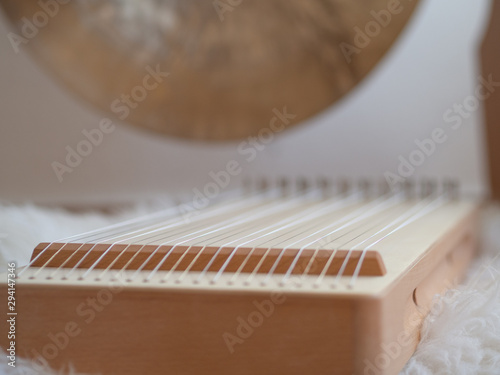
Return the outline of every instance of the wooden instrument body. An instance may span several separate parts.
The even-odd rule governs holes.
[[[72,364],[78,371],[108,374],[305,374],[396,374],[413,353],[419,340],[420,325],[430,308],[433,295],[451,287],[465,270],[476,250],[476,205],[468,202],[452,202],[400,230],[377,247],[387,271],[383,276],[360,276],[354,289],[343,282],[349,276],[343,276],[340,284],[333,288],[328,284],[334,276],[327,276],[319,288],[311,282],[317,278],[311,275],[292,277],[287,284],[281,284],[282,274],[273,275],[268,283],[263,285],[264,274],[256,274],[250,284],[226,282],[231,274],[224,274],[217,283],[206,281],[196,282],[196,271],[178,283],[162,283],[157,280],[129,282],[126,278],[99,278],[100,270],[93,270],[83,279],[78,277],[89,270],[83,268],[64,281],[48,277],[50,269],[41,270],[33,280],[28,274],[18,281],[16,293],[17,307],[17,354],[28,358],[43,357],[32,362],[34,367],[45,364],[57,368]],[[2,288],[2,298],[6,298],[6,288]],[[2,347],[8,344],[3,336]]]

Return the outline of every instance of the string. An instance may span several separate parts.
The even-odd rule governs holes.
[[[372,216],[378,214],[382,211],[389,209],[393,206],[400,203],[396,199],[396,202],[392,203],[378,210],[370,215],[363,217],[358,216],[359,220],[355,220],[349,224],[336,229],[324,236],[308,243],[302,246],[294,257],[294,259],[284,275],[280,284],[284,285],[291,275],[297,264],[303,252],[312,245],[337,232],[348,227],[350,227],[354,224],[360,223]],[[363,227],[364,223],[358,227],[355,227],[343,234],[331,240],[327,240],[327,242],[323,244],[318,244],[315,248],[313,254],[306,267],[308,269],[319,252],[320,248],[323,248],[330,243],[334,242]],[[383,215],[379,220],[376,220],[374,224],[358,235],[353,237],[350,237],[348,241],[338,247],[334,248],[332,252],[341,247],[349,243],[376,228],[380,223],[386,220]],[[351,216],[357,217],[357,214]],[[390,215],[390,211],[389,213],[386,215]],[[301,273],[305,275],[305,272]]]
[[[347,252],[339,271],[336,276],[336,280],[339,280],[343,274],[348,264],[351,255],[355,248],[374,237],[380,233],[393,226],[402,220],[407,216],[412,214],[415,209],[419,210],[422,203],[418,203],[418,204],[414,206],[411,210],[407,210],[401,215],[384,227],[377,232],[368,237],[355,245],[350,247]],[[346,243],[339,248],[345,247]],[[335,288],[335,281],[333,286]],[[351,240],[347,243],[352,242]]]
[[[336,207],[344,207],[347,200],[347,197],[343,200],[334,202],[326,207],[324,207],[318,211],[317,207],[313,207],[308,210],[300,212],[297,214],[277,222],[270,226],[264,227],[259,230],[246,235],[246,236],[237,239],[222,245],[219,248],[210,261],[198,277],[198,281],[204,277],[216,259],[220,251],[224,248],[235,242],[239,241],[250,236],[254,236],[251,239],[239,244],[233,249],[232,249],[230,254],[210,283],[214,283],[217,279],[224,271],[239,249],[247,244],[285,229],[299,224],[308,220],[308,216],[310,216],[309,211],[313,211],[312,215],[318,217],[322,215],[323,211],[327,211],[331,212],[332,209]],[[257,237],[255,235],[267,230],[267,232]],[[274,230],[268,231],[276,226],[280,227]],[[323,205],[327,202],[323,201]]]
[[[322,208],[318,211],[316,206],[312,207],[308,210],[299,213],[293,216],[280,221],[270,227],[263,228],[262,230],[268,229],[278,226],[279,228],[268,232],[256,238],[250,240],[238,245],[231,253],[225,261],[212,280],[211,283],[215,283],[217,280],[223,273],[235,255],[237,250],[248,243],[258,240],[283,230],[297,225],[304,221],[309,220],[309,216],[315,216],[317,217],[322,215],[324,211],[331,213],[332,209],[340,209],[346,207],[353,198],[360,196],[357,192],[348,197],[344,198],[339,201],[334,200],[332,204]],[[238,269],[242,269],[250,258],[256,246],[254,246],[249,252]],[[211,266],[207,265],[206,269],[207,269]],[[253,235],[257,233],[252,233]]]
[[[194,245],[192,245],[187,248],[173,266],[167,273],[161,281],[161,282],[165,282],[176,269]],[[174,248],[183,243],[187,242],[187,240],[183,242],[175,244],[165,255],[161,261],[149,275],[146,280],[151,280],[152,278],[165,262],[169,255],[173,252]],[[202,247],[181,276],[181,279],[185,273],[189,271],[199,258],[204,250],[207,246],[206,245]],[[301,193],[297,196],[290,199],[286,199],[284,203],[285,207],[292,202],[303,199],[303,195],[309,193],[307,192],[305,193]],[[215,230],[208,234],[225,229],[225,227],[215,229]],[[228,226],[238,225],[242,223],[233,223]],[[259,216],[265,216],[265,214]],[[318,189],[313,189],[314,191]],[[198,238],[202,236],[198,236]],[[245,220],[242,221],[245,222]]]
[[[363,249],[360,258],[357,263],[356,268],[350,281],[348,285],[350,288],[354,287],[356,281],[358,277],[367,251],[380,242],[386,238],[410,224],[428,214],[433,211],[437,208],[442,206],[446,201],[445,196],[440,196],[432,201],[423,208],[418,212],[409,218],[396,228],[382,237],[371,243]]]
[[[90,244],[95,243],[89,251],[94,249],[101,240],[105,241],[116,238],[120,238],[125,234],[130,234],[143,231],[145,229],[143,228],[130,232],[126,229],[120,230],[117,232],[106,233],[106,235],[102,237],[92,237],[86,242],[81,243],[77,249],[54,271],[46,279],[51,279],[54,275],[56,273],[62,268],[86,245]],[[37,271],[32,274],[31,278],[33,278],[39,273],[69,245],[74,243],[72,242],[66,243],[55,252]],[[162,226],[169,222],[174,222],[176,226],[178,224],[177,218],[174,217],[169,220],[152,225],[150,227]]]
[[[56,243],[66,242],[61,248],[57,250],[53,257],[52,257],[44,264],[47,264],[61,251],[69,244],[68,240],[72,240],[73,244],[78,238],[85,239],[94,234],[108,231],[115,228],[121,228],[132,225],[136,223],[140,225],[142,221],[151,220],[150,217],[170,215],[171,210],[174,214],[178,213],[180,205],[178,205],[156,213],[149,214],[138,218],[132,219],[119,223],[100,228],[80,234],[64,238],[48,243],[35,258],[30,261],[27,266],[22,269],[17,276],[19,279],[26,270],[31,268],[52,245]],[[220,193],[222,196],[233,195],[234,191]],[[31,275],[31,279],[35,277],[41,270],[38,270],[35,275]],[[90,242],[86,242],[75,251],[78,252],[82,246]],[[119,234],[128,232],[122,230]],[[98,240],[102,239],[102,237],[96,239]]]
[[[317,254],[318,255],[321,248],[321,244],[318,244],[315,248],[314,252],[310,259],[309,260],[303,272],[302,271],[302,275],[307,275],[312,265],[316,259]],[[343,235],[336,238],[332,241],[328,241],[325,245],[325,246],[334,241],[336,241],[344,236],[344,235]],[[355,227],[354,229],[346,233],[345,235],[355,230],[357,229]],[[335,249],[333,249],[331,254],[335,253]],[[282,281],[283,284],[286,280],[286,279]],[[351,240],[349,242],[353,240],[351,238]]]
[[[346,256],[342,264],[340,269],[335,278],[333,286],[335,287],[344,273],[349,261],[350,257],[354,250],[366,242],[380,234],[404,220],[408,217],[412,215],[416,212],[422,211],[422,206],[424,206],[428,203],[424,200],[417,203],[411,209],[407,210],[401,215],[379,230],[367,238],[360,242],[350,247],[347,252]]]
[[[142,245],[140,249],[134,253],[134,255],[120,271],[121,272],[127,268],[141,251],[144,247],[154,242],[163,240],[166,238],[163,234],[159,237],[152,237],[155,239]],[[119,258],[122,254],[123,255],[126,251],[132,244],[128,244],[120,253],[115,259],[112,264],[107,267],[99,277],[102,277],[112,266]],[[257,196],[252,198],[252,202],[257,200],[258,204],[262,204],[262,197],[265,197],[266,193],[265,192]],[[163,244],[160,244],[153,253],[148,259],[150,259]],[[204,228],[194,233],[202,232],[207,229],[205,225],[200,225]],[[247,204],[241,206],[244,208],[252,205],[247,203]],[[192,230],[187,229],[186,231],[190,234],[193,234]],[[95,267],[90,267],[92,268],[84,274],[85,276]],[[213,219],[214,215],[209,216],[205,215],[209,219]],[[174,238],[174,240],[186,237],[185,235],[180,237]],[[234,219],[234,214],[230,214],[229,217]],[[143,264],[143,267],[148,261],[147,259]],[[255,209],[259,209],[258,205]],[[226,210],[222,209],[223,213]],[[98,263],[96,262],[93,266],[94,266]],[[231,209],[235,209],[232,206]],[[238,205],[238,209],[239,207],[240,205]],[[182,224],[184,223],[180,223],[180,225]]]
[[[393,195],[387,194],[366,204],[347,215],[324,228],[320,231],[342,224],[341,226],[336,228],[312,242],[311,244],[322,240],[343,229],[347,228],[364,220],[365,219],[385,210],[398,203],[401,194]],[[265,285],[274,272],[286,250],[298,242],[304,240],[302,239],[289,245],[280,252],[280,254],[273,264],[273,265],[262,284]],[[271,249],[267,249],[265,255],[260,261],[258,267],[256,267],[248,278],[246,283],[250,283],[251,280],[255,275],[266,257]],[[342,237],[342,236],[333,239],[336,240]],[[325,245],[329,243],[329,240]]]
[[[232,212],[230,211],[236,208],[237,209],[241,206],[252,205],[254,201],[260,202],[262,197],[264,197],[268,192],[263,192],[250,198],[242,203],[237,203],[237,204],[228,206],[224,205],[218,209],[220,210]],[[133,236],[113,243],[99,259],[102,259],[112,248],[114,246],[120,243],[148,234],[165,230],[165,228],[159,228],[152,231],[147,232],[138,236]],[[74,270],[81,264],[90,253],[90,249],[85,256],[81,258],[79,262],[68,272],[64,278],[69,277]],[[120,255],[124,253],[132,244],[128,244],[125,248],[120,254]],[[141,246],[141,250],[150,243],[155,241],[151,241]],[[183,222],[175,223],[175,226],[180,226],[184,224]],[[91,271],[97,264],[97,262],[94,262],[90,270]],[[139,253],[139,251],[134,254],[133,260]],[[89,269],[84,275],[88,275]],[[196,218],[199,222],[200,221],[199,217]],[[79,279],[83,279],[83,275],[79,278]],[[213,217],[214,212],[210,213]],[[203,215],[209,217],[211,215]],[[119,271],[122,272],[123,268]]]
[[[195,239],[207,235],[212,234],[226,227],[220,228],[220,226],[226,223],[230,223],[234,224],[234,220],[241,218],[247,219],[249,212],[251,213],[256,212],[260,213],[263,207],[258,207],[250,211],[245,212],[237,216],[230,217],[226,220],[217,223],[208,227],[203,227],[203,229],[194,232],[190,231],[186,235],[179,237],[173,239],[173,241],[178,241],[181,239],[188,237],[190,237],[181,242],[176,242],[168,251],[165,255],[164,259],[157,265],[158,270],[163,263],[168,257],[178,246]],[[133,276],[128,279],[131,280],[140,272],[141,272],[151,259],[155,256],[162,246],[168,245],[172,240],[164,241],[165,242],[160,243],[136,271]],[[142,248],[134,254],[134,255],[123,268],[125,269],[131,264]],[[207,232],[206,231],[213,228],[217,228],[217,229]],[[187,251],[194,245],[190,245]],[[198,234],[197,236],[191,237],[194,234]],[[232,227],[229,224],[227,227]],[[153,271],[157,270],[155,268]]]
[[[102,232],[119,227],[124,225],[128,225],[134,222],[139,222],[146,219],[151,216],[169,215],[172,210],[174,215],[178,209],[178,205],[159,212],[146,215],[140,218],[132,219],[128,220],[124,222],[110,225],[103,228],[99,228],[86,232],[80,234],[62,238],[48,243],[34,259],[29,262],[27,266],[22,269],[17,276],[18,278],[40,258],[47,249],[51,246],[56,243],[66,242],[77,239],[81,237],[85,238],[92,234]]]
[[[316,233],[338,225],[352,217],[354,218],[343,225],[336,228],[332,231],[318,239],[319,240],[329,236],[334,233],[349,226],[359,222],[365,218],[370,216],[385,209],[385,208],[394,204],[391,201],[399,197],[393,195],[390,199],[385,196],[367,204],[367,206],[374,205],[369,211],[358,217],[358,214],[367,208],[362,207],[349,215],[338,220],[317,232]],[[273,274],[286,251],[295,244],[311,236],[311,234],[287,246],[281,250],[276,260],[274,261],[270,270],[261,284],[265,286],[270,278]],[[259,263],[247,279],[247,283],[250,283],[268,255],[271,249],[270,248],[265,251],[264,256],[260,259]]]
[[[399,202],[399,196],[394,196],[385,202],[383,200],[380,205],[360,216],[356,215],[353,215],[355,218],[349,222],[320,237],[305,245],[300,248],[298,252],[295,256],[293,262],[293,266],[295,266],[305,248],[325,238],[330,236],[335,233],[343,229],[358,223],[362,221],[368,217],[372,216],[391,207]],[[286,250],[292,246],[290,245],[281,251],[278,257],[275,261],[271,269],[266,276],[265,280],[263,281],[263,285],[265,285],[269,279],[274,273],[286,251]],[[285,282],[293,270],[293,268],[289,268],[286,273],[284,279],[281,283]],[[328,228],[335,226],[346,220],[341,218],[339,221],[327,227]],[[311,236],[305,237],[307,238]]]
[[[250,279],[258,272],[265,260],[267,256],[273,248],[283,247],[278,244],[274,244],[267,247],[263,255],[260,259],[257,265],[255,266],[245,282],[245,284],[250,284]],[[240,274],[255,251],[258,247],[263,245],[258,243],[253,246],[251,250],[237,270],[228,282],[230,284],[232,284]],[[275,239],[286,236],[286,240],[290,240],[310,231],[309,226],[303,226],[303,230],[297,233],[295,233],[295,228],[285,232],[274,238]],[[337,207],[337,209],[328,213],[331,214],[346,207]],[[295,243],[302,241],[304,237],[300,237],[300,238],[290,245],[291,246]],[[317,224],[313,223],[310,225],[312,230],[317,227]],[[353,194],[353,198],[359,197],[359,193]],[[295,234],[293,236],[287,236],[290,232]],[[347,208],[348,204],[345,205]],[[342,220],[346,219],[344,217]]]
[[[183,227],[184,223],[169,216],[177,207],[173,207],[160,212],[70,237],[65,239],[121,239],[112,243],[84,273],[79,279],[87,277],[99,264],[114,246],[129,240],[143,237],[150,242],[145,242],[120,271],[124,271],[147,245],[163,240],[134,273],[129,281],[139,274],[161,248],[172,241],[175,242],[144,281],[150,281],[177,247],[194,240],[170,269],[161,281],[166,282],[192,248],[203,238],[205,243],[188,266],[175,281],[180,283],[192,269],[207,248],[216,241],[235,238],[218,247],[208,262],[200,272],[194,282],[199,282],[205,277],[223,250],[232,244],[237,243],[210,282],[215,283],[222,275],[239,249],[248,244],[278,233],[285,232],[272,238],[273,242],[292,231],[287,229],[299,226],[303,229],[311,225],[317,229],[317,221],[324,222],[326,217],[347,206],[346,200],[349,196],[339,201],[335,200],[326,207],[317,208],[317,203],[310,207],[273,223],[273,216],[287,210],[295,210],[294,204],[311,203],[303,200],[307,192],[277,203],[264,200],[265,195],[261,194],[246,201],[235,200],[234,206],[225,205],[208,213],[204,211],[189,226]],[[266,284],[275,273],[286,253],[293,245],[312,238],[306,245],[302,245],[294,256],[281,281],[283,285],[291,276],[305,250],[326,238],[327,242],[322,247],[366,225],[357,226],[333,240],[328,239],[331,235],[360,223],[370,217],[399,203],[401,193],[394,195],[388,194],[364,205],[347,215],[311,233],[306,229],[292,237],[287,237],[287,241],[304,233],[308,234],[286,245],[280,252],[263,280],[262,285]],[[354,287],[368,251],[379,242],[441,206],[444,202],[443,195],[438,198],[420,201],[370,236],[350,247],[334,280],[332,287],[336,286],[344,274],[350,259],[355,249],[373,239],[373,243],[363,248],[348,287]],[[336,246],[332,251],[325,266],[316,281],[314,286],[319,286],[325,277],[340,247]],[[247,284],[254,278],[275,246],[269,246],[257,265],[246,280]],[[249,251],[243,262],[232,276],[230,282],[240,274],[258,247],[255,243]],[[84,261],[99,244],[95,243],[68,273],[63,278],[69,277]],[[46,267],[69,243],[65,243],[31,276],[34,277]],[[104,276],[133,243],[128,243],[100,275]],[[322,245],[317,245],[302,275],[307,275],[319,252]],[[381,218],[377,223],[358,235],[349,239],[344,245],[352,242],[377,227],[387,219]],[[86,242],[80,245],[50,276],[60,271],[83,246],[90,243]],[[58,242],[54,241],[47,245],[20,273],[31,267],[50,246]],[[231,213],[240,207],[246,211],[236,216]],[[203,221],[215,219],[216,223],[207,227]],[[155,220],[154,224],[145,227],[141,224]],[[173,232],[165,230],[177,227],[181,228]],[[233,238],[243,232],[248,234],[241,237]],[[321,233],[332,228],[330,232],[323,235]],[[230,217],[225,221],[224,212]],[[160,223],[155,221],[161,214]],[[140,229],[129,232],[139,225]],[[198,226],[203,228],[193,232]],[[326,204],[328,200],[319,203]],[[252,207],[254,201],[257,207]]]
[[[163,232],[167,229],[181,226],[185,224],[184,222],[177,222],[168,226],[164,226],[138,235],[114,242],[93,264],[81,277],[83,278],[87,276],[112,249],[116,245],[132,239],[146,236],[157,232]],[[240,206],[244,207],[253,205],[253,203],[246,202],[242,205],[240,201],[240,204],[219,207],[219,209],[211,212],[209,215],[205,214],[200,214],[197,218],[199,227],[205,228],[204,220],[213,218],[215,214],[222,214],[226,213],[230,216],[234,215],[232,212],[240,208]],[[127,244],[127,246],[122,250],[119,253],[113,260],[111,264],[97,277],[97,281],[110,269],[115,265],[121,257],[133,244]],[[149,242],[144,244],[134,255],[123,268],[127,268],[128,263],[132,262],[142,249],[146,246],[158,240],[163,240],[166,236],[162,233],[161,233],[156,236],[151,237]]]
[[[144,232],[140,235],[145,235],[160,230],[164,230],[168,228],[179,226],[183,224],[183,222],[179,221],[175,218],[171,218],[170,220],[158,223],[151,226],[130,232],[124,231],[118,232],[119,235],[111,236],[107,235],[96,239],[95,243],[87,253],[86,256],[90,254],[90,251],[94,249],[98,245],[97,241],[102,240],[107,241],[122,237],[124,233],[129,236],[124,238],[120,241],[116,241],[111,244],[107,251],[117,244],[139,236],[130,236],[132,234],[146,230],[150,228],[156,228],[156,229]],[[244,199],[243,201],[235,199],[219,207],[216,206],[204,213],[202,213],[193,220],[196,221],[200,221],[207,217],[216,214],[220,211],[230,211],[242,205],[249,204],[248,199]],[[82,244],[48,277],[51,278],[67,264],[82,248],[82,247],[90,243],[87,242]],[[42,269],[61,251],[69,244],[66,244],[61,248],[41,267]],[[35,274],[35,275],[42,270],[40,268]],[[64,279],[69,275],[67,275],[62,278]],[[171,225],[165,225],[171,223]]]

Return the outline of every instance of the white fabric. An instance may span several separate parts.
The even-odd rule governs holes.
[[[483,374],[481,375],[500,374],[500,207],[487,209],[483,227],[483,253],[470,270],[467,280],[463,285],[441,297],[436,297],[436,307],[424,322],[421,343],[401,374],[408,375],[452,374],[456,375]],[[110,215],[93,213],[85,214],[73,214],[60,210],[27,206],[0,206],[0,253],[6,261],[17,260],[19,264],[26,263],[34,246],[40,242],[73,235],[147,212],[149,207],[141,205],[129,210]],[[1,355],[0,360],[0,374],[38,374],[28,366],[25,372],[19,372],[19,367],[14,370],[6,365],[6,355]]]

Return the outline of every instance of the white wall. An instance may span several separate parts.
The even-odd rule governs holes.
[[[111,201],[202,187],[210,180],[209,172],[223,170],[228,160],[239,160],[245,174],[288,175],[379,175],[387,171],[396,172],[400,156],[407,157],[416,148],[415,141],[429,137],[435,128],[440,127],[446,132],[447,139],[416,171],[415,176],[458,176],[469,189],[479,190],[484,187],[483,153],[480,110],[473,112],[458,130],[453,130],[443,119],[443,114],[456,103],[460,103],[473,92],[477,81],[477,49],[482,30],[486,26],[489,0],[424,0],[412,22],[391,52],[368,79],[340,103],[306,124],[281,135],[257,155],[257,159],[250,163],[237,150],[239,142],[220,144],[190,143],[149,134],[126,126],[120,126],[76,168],[59,183],[51,165],[55,161],[63,161],[66,154],[65,146],[74,146],[83,139],[81,131],[97,127],[102,115],[74,98],[58,86],[23,52],[15,54],[6,36],[8,30],[5,18],[0,17],[0,199],[11,201],[64,202]]]

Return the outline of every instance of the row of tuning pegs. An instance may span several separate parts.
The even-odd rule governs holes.
[[[396,186],[390,186],[385,179],[363,178],[356,179],[350,178],[341,178],[335,179],[322,176],[317,178],[301,177],[280,177],[276,178],[266,177],[258,177],[254,178],[248,177],[243,180],[243,188],[246,193],[262,192],[268,190],[279,190],[283,196],[297,193],[313,191],[320,191],[323,196],[327,197],[340,194],[346,194],[356,191],[360,191],[365,197],[375,197],[393,193],[402,193],[409,198],[418,198],[431,196],[439,194],[444,194],[453,199],[457,199],[460,195],[460,185],[458,180],[449,178],[440,180],[434,178],[408,179],[403,183]]]

